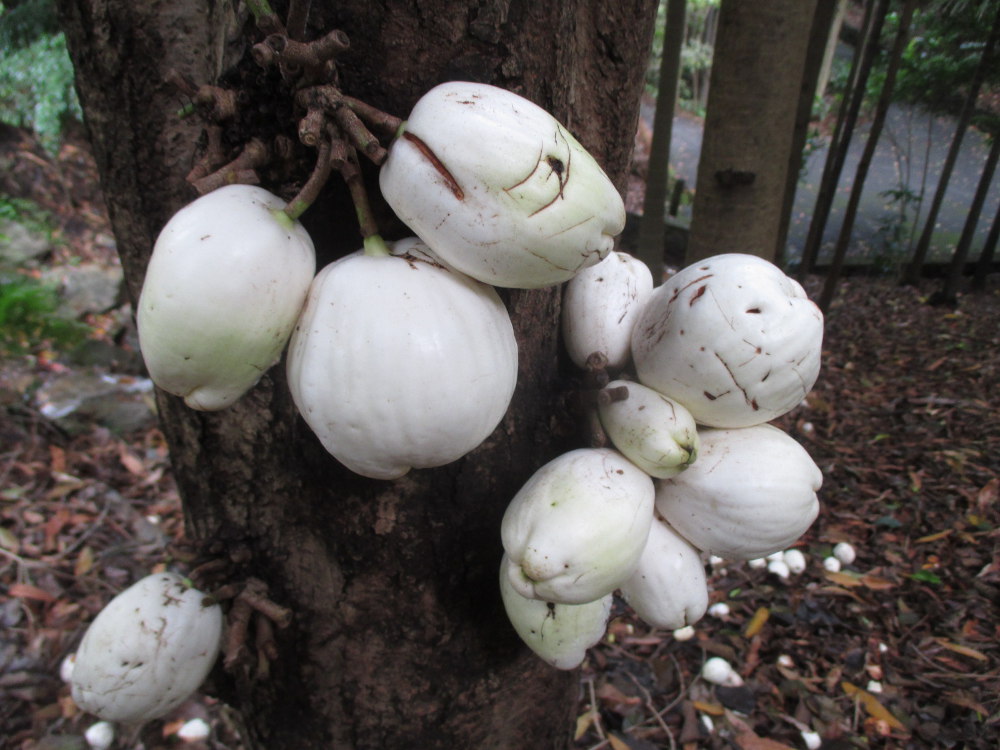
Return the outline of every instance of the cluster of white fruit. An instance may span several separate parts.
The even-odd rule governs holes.
[[[637,381],[613,380],[607,387],[627,391],[626,400],[599,399],[599,418],[614,448],[578,449],[543,466],[514,497],[503,518],[501,588],[508,615],[523,640],[543,659],[564,670],[580,665],[588,648],[603,637],[615,590],[651,626],[672,630],[684,629],[705,615],[709,599],[703,557],[750,561],[778,553],[805,532],[817,516],[821,472],[798,442],[769,422],[799,405],[819,375],[823,316],[798,284],[766,260],[743,254],[720,255],[685,268],[654,290],[644,266],[620,252],[569,281],[564,295],[563,330],[568,352],[579,367],[604,358],[616,371],[632,363]]]
[[[315,248],[304,228],[283,212],[284,202],[260,188],[235,184],[209,193],[178,212],[160,233],[150,262],[138,306],[139,343],[152,380],[196,409],[219,410],[235,402],[278,360],[287,342],[287,379],[297,409],[328,451],[354,472],[377,479],[395,479],[411,469],[446,465],[471,451],[492,432],[507,410],[517,380],[517,346],[509,315],[493,287],[534,288],[559,284],[607,256],[626,219],[622,199],[594,159],[551,115],[525,99],[493,86],[455,82],[434,88],[419,100],[391,147],[380,173],[380,188],[390,206],[418,236],[386,246],[377,236],[366,241],[365,249],[331,263],[315,275]]]

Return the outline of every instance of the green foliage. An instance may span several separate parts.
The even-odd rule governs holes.
[[[46,150],[55,151],[58,147],[64,121],[67,117],[80,118],[81,112],[73,84],[73,68],[67,51],[64,35],[58,32],[51,0],[31,0],[9,9],[0,4],[0,48],[6,51],[0,61],[0,121],[14,126],[34,129]]]
[[[935,112],[946,113],[957,113],[963,103],[970,82],[982,56],[994,12],[986,3],[945,1],[940,1],[914,13],[910,41],[904,53],[894,92],[897,100],[923,106]],[[898,26],[898,15],[891,14],[887,18],[883,39],[895,34]],[[884,72],[873,73],[869,86],[869,96],[878,91],[884,79]],[[986,79],[995,83],[1000,82],[1000,65],[995,64]]]
[[[52,227],[50,215],[34,202],[26,199],[13,197],[0,193],[0,224],[7,222],[16,222],[24,226],[29,230],[43,234],[51,235]]]
[[[0,356],[22,355],[45,348],[64,350],[76,346],[87,336],[89,328],[81,322],[64,317],[59,311],[59,300],[57,290],[16,269],[0,267]],[[51,219],[48,213],[31,201],[0,194],[0,223],[16,222],[33,231],[51,234]]]
[[[9,50],[22,49],[43,36],[53,36],[59,33],[59,29],[53,0],[23,0],[6,8],[4,3],[0,3],[0,49]]]
[[[684,44],[681,51],[681,70],[678,91],[678,98],[682,106],[689,109],[698,107],[698,102],[692,101],[698,98],[697,80],[706,76],[711,66],[713,47],[708,40],[710,36],[709,17],[719,6],[721,0],[686,0],[687,13]],[[662,58],[665,30],[666,0],[661,0],[659,4],[652,47],[645,78],[647,91],[655,96],[658,90],[660,63]]]
[[[896,274],[911,255],[912,236],[923,196],[901,183],[898,187],[885,190],[878,194],[886,200],[887,212],[881,219],[877,230],[882,243],[872,259],[872,267],[879,274]]]
[[[80,344],[87,335],[88,328],[80,322],[63,317],[58,312],[59,300],[55,289],[21,273],[10,271],[0,271],[0,355],[22,355],[48,347],[62,350]]]

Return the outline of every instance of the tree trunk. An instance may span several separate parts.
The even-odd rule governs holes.
[[[852,185],[851,193],[839,234],[830,269],[827,273],[819,303],[821,310],[827,311],[833,298],[842,270],[867,174],[879,140],[892,99],[896,78],[909,35],[909,29],[917,0],[906,0],[899,17],[897,33],[887,66],[885,78],[863,152],[858,164]]]
[[[687,256],[687,263],[719,253],[745,252],[775,259],[797,105],[815,0],[769,0],[755,3],[722,0]]]
[[[923,229],[912,257],[905,269],[902,281],[906,284],[915,284],[920,278],[930,247],[931,240],[936,227],[938,215],[966,132],[971,123],[982,84],[990,70],[997,45],[1000,40],[1000,6],[997,6],[991,29],[958,118],[954,135],[940,173],[939,179],[925,221]]]
[[[803,158],[816,98],[819,79],[835,13],[839,4],[837,0],[818,0],[812,22],[796,112],[792,145],[790,150],[777,243],[777,259],[780,265],[784,265],[788,233],[800,175],[804,164]]]
[[[216,674],[216,687],[245,717],[253,746],[277,750],[309,748],[557,748],[568,744],[577,675],[558,672],[526,651],[508,624],[498,596],[501,516],[510,498],[538,465],[580,442],[557,407],[565,385],[558,354],[559,289],[505,293],[520,347],[519,384],[510,410],[494,434],[469,457],[440,469],[415,471],[392,483],[356,477],[328,455],[295,412],[280,364],[233,407],[218,413],[191,412],[177,398],[158,393],[159,411],[184,505],[188,536],[209,545],[217,555],[241,560],[234,578],[256,576],[267,584],[271,597],[294,611],[292,625],[275,633],[278,656],[265,672],[257,667]],[[313,5],[308,38],[340,28],[350,36],[351,49],[338,58],[342,90],[393,114],[404,117],[419,96],[437,82],[457,79],[493,82],[533,99],[563,121],[622,187],[627,172],[656,3],[648,0],[608,4],[592,0],[557,3],[414,0],[390,3],[345,0]],[[190,0],[58,0],[130,294],[137,297],[154,239],[169,216],[195,196],[185,181],[203,126],[178,115],[187,98],[164,80],[169,71],[240,90],[240,116],[225,131],[226,145],[236,149],[250,134],[296,136],[297,113],[276,79],[254,65],[245,39],[263,37],[234,5]],[[332,183],[302,219],[315,240],[320,266],[360,247],[361,239],[345,187]],[[302,147],[286,173],[277,167],[262,174],[264,185],[288,199],[310,171],[312,154]],[[386,239],[410,234],[381,207]],[[363,165],[368,184],[375,186],[375,169]],[[273,9],[283,17],[286,3],[276,2]]]
[[[646,179],[643,212],[639,233],[637,257],[649,266],[655,283],[659,283],[663,275],[666,227],[665,216],[669,177],[669,166],[673,120],[675,111],[686,15],[686,0],[667,0],[664,41],[647,175]]]
[[[863,24],[861,40],[855,49],[848,88],[843,97],[829,148],[804,247],[798,274],[800,279],[811,273],[817,262],[825,230],[854,129],[867,89],[867,81],[878,49],[882,26],[889,7],[889,0],[869,0]]]

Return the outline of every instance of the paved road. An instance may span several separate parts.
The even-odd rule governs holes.
[[[852,237],[851,258],[887,256],[885,233],[899,212],[882,193],[904,187],[920,195],[923,181],[924,209],[917,225],[917,235],[923,229],[923,219],[936,187],[941,165],[949,148],[955,125],[953,118],[933,116],[913,108],[899,105],[891,109],[867,176]],[[981,132],[971,129],[967,133],[940,212],[931,251],[949,257],[962,229],[988,153],[988,142]],[[824,142],[809,158],[806,171],[799,184],[789,234],[789,257],[799,254],[807,233],[827,152]],[[686,113],[679,113],[672,124],[671,167],[692,187],[696,186],[697,165],[702,135],[702,120]],[[861,125],[854,133],[824,238],[824,249],[831,252],[838,234],[856,170],[868,133],[868,125]],[[981,215],[973,248],[973,258],[978,253],[1000,202],[1000,175],[995,175]],[[912,222],[914,211],[909,210],[908,216]],[[680,218],[690,218],[683,210]],[[651,119],[651,110],[643,113]]]

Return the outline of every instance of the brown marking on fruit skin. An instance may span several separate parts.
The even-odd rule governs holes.
[[[432,165],[435,169],[443,178],[448,187],[454,195],[459,201],[464,200],[464,192],[454,177],[424,141],[409,131],[404,131],[402,137],[411,142],[414,146]]]
[[[683,287],[676,289],[670,300],[669,299],[668,304],[673,303],[684,291],[693,286],[712,277],[714,274],[709,273],[691,281]]]

